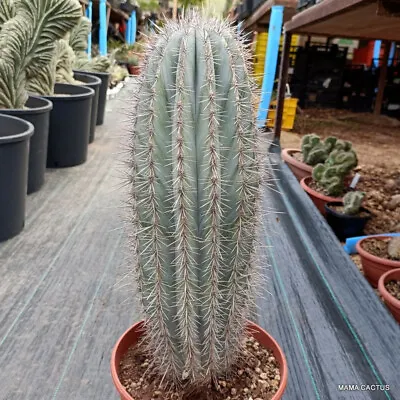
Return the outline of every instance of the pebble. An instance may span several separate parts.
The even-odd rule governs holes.
[[[390,197],[392,198],[391,199],[388,204],[387,207],[389,210],[393,210],[400,206],[400,194]]]

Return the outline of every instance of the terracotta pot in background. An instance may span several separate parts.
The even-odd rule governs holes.
[[[300,153],[302,152],[298,149],[287,148],[282,150],[282,158],[286,163],[298,180],[299,181],[306,177],[310,176],[312,173],[313,167],[303,162],[296,160],[293,156],[294,153]]]
[[[132,75],[136,75],[134,76],[140,75],[140,73],[141,71],[139,66],[137,66],[129,65],[128,67],[129,73]]]
[[[378,289],[386,304],[389,309],[396,320],[396,321],[400,323],[400,301],[391,295],[387,290],[385,286],[387,283],[393,280],[400,281],[400,268],[398,269],[390,270],[381,276],[378,283]]]
[[[371,254],[362,248],[362,244],[371,238],[379,240],[387,240],[392,238],[388,236],[368,236],[370,237],[361,240],[357,243],[356,247],[357,251],[361,258],[362,266],[365,276],[372,286],[376,288],[379,280],[382,275],[389,271],[400,268],[400,261],[397,261],[381,258]]]
[[[342,202],[343,200],[342,198],[338,198],[327,196],[310,188],[309,185],[313,178],[311,176],[307,176],[309,177],[303,178],[300,182],[300,183],[302,187],[310,197],[312,200],[314,204],[321,213],[321,214],[325,216],[326,215],[326,211],[325,206],[327,203],[333,203]]]
[[[121,383],[118,376],[121,359],[130,347],[137,344],[144,332],[144,321],[141,321],[130,328],[121,336],[113,350],[111,361],[111,373],[114,384],[120,396],[121,400],[141,400],[139,399],[133,399],[125,389]],[[280,366],[280,373],[281,379],[279,388],[276,394],[272,398],[271,400],[280,400],[282,397],[286,388],[288,376],[288,369],[287,362],[282,350],[277,343],[267,332],[257,325],[250,322],[248,326],[249,333],[264,347],[272,351]]]

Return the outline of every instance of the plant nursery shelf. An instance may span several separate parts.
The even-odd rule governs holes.
[[[46,183],[40,192],[28,197],[26,226],[23,232],[12,240],[0,244],[0,366],[1,399],[116,399],[117,395],[111,381],[109,363],[110,352],[117,338],[136,321],[141,319],[130,283],[130,265],[126,258],[127,243],[120,208],[125,196],[121,191],[122,184],[118,176],[119,161],[115,155],[120,147],[120,132],[129,131],[123,104],[129,105],[132,94],[137,88],[130,82],[116,98],[109,101],[104,125],[97,128],[96,141],[91,145],[87,162],[77,168],[48,170]],[[277,212],[266,213],[263,222],[272,234],[263,233],[263,273],[267,279],[263,295],[258,301],[260,308],[258,322],[277,339],[288,359],[289,377],[285,400],[314,399],[335,400],[342,398],[337,386],[341,384],[375,384],[381,381],[390,386],[390,392],[361,392],[348,394],[353,399],[395,399],[400,391],[398,372],[400,357],[398,346],[400,329],[340,246],[336,239],[286,166],[281,164],[277,147],[271,157],[276,169],[273,173],[277,182],[272,190],[265,190],[264,205]]]

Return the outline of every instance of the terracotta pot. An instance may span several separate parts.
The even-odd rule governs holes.
[[[141,71],[139,66],[128,65],[130,66],[128,66],[129,72],[131,75],[136,75],[134,76],[140,75],[140,73]]]
[[[114,384],[120,396],[121,400],[141,400],[139,399],[133,399],[125,389],[121,383],[118,376],[120,362],[124,355],[131,346],[137,344],[144,332],[144,321],[141,321],[130,328],[122,335],[113,349],[111,361],[111,373]],[[281,399],[286,388],[288,376],[288,368],[286,359],[282,350],[277,343],[267,332],[257,325],[250,322],[248,326],[249,333],[262,345],[266,348],[272,350],[273,353],[280,366],[280,372],[281,380],[279,388],[276,394],[272,398],[272,400],[277,400]]]
[[[312,173],[313,167],[303,162],[296,160],[293,156],[294,153],[298,153],[302,152],[298,149],[294,149],[291,148],[287,149],[282,149],[282,158],[286,163],[298,180],[299,181],[306,177],[310,176]]]
[[[378,289],[386,304],[389,309],[396,320],[396,321],[400,323],[400,301],[398,300],[389,293],[386,288],[385,285],[392,280],[400,281],[400,268],[398,269],[390,270],[380,277],[378,284]]]
[[[389,271],[400,268],[400,261],[397,261],[381,258],[371,254],[362,248],[362,244],[366,242],[369,239],[373,238],[379,240],[387,240],[391,238],[388,236],[368,236],[370,237],[361,240],[357,243],[356,247],[357,251],[361,258],[362,266],[365,276],[372,286],[376,288],[379,280],[382,275]]]
[[[333,203],[342,202],[343,198],[338,198],[327,196],[310,188],[309,185],[312,180],[312,176],[307,176],[309,177],[303,178],[300,182],[300,183],[302,187],[310,197],[312,200],[314,204],[321,213],[321,214],[325,216],[326,215],[326,211],[325,206],[327,203]]]

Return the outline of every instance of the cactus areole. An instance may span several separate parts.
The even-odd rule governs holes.
[[[218,20],[207,20],[196,13],[179,22],[170,22],[157,34],[148,48],[137,94],[130,151],[133,225],[135,229],[134,241],[137,280],[146,317],[149,352],[160,374],[177,383],[199,384],[228,371],[240,352],[240,343],[244,335],[256,277],[254,258],[258,202],[261,177],[256,146],[257,129],[253,107],[255,88],[249,76],[247,49],[230,25]]]

